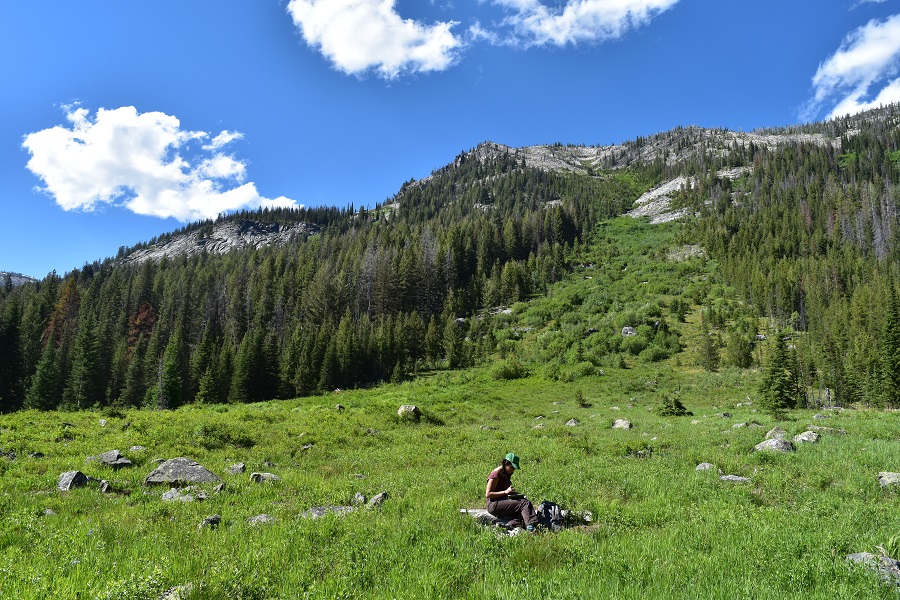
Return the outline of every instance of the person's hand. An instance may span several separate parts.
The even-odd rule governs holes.
[[[506,491],[506,493],[507,495],[516,493],[516,491],[511,485]]]

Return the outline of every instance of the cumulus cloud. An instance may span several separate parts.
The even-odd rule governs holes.
[[[26,167],[43,181],[45,190],[63,210],[92,211],[103,205],[120,205],[138,214],[189,221],[215,217],[222,212],[263,207],[298,206],[296,202],[284,197],[271,199],[261,196],[252,182],[245,183],[246,164],[220,151],[229,142],[242,138],[241,133],[222,131],[197,151],[192,147],[210,137],[206,132],[182,130],[178,118],[159,112],[138,113],[134,107],[123,107],[111,110],[99,109],[94,117],[84,107],[70,106],[65,108],[70,126],[58,126],[26,135],[22,146],[32,155]]]
[[[620,38],[628,31],[646,24],[654,17],[675,5],[680,0],[568,0],[563,6],[550,8],[538,0],[493,0],[494,4],[503,7],[512,13],[502,23],[513,30],[513,36],[509,41],[526,45],[549,45],[564,46],[570,43],[595,42]]]
[[[883,21],[873,20],[848,34],[837,51],[820,65],[812,80],[814,95],[802,112],[803,119],[813,118],[825,104],[834,104],[833,108],[827,118],[849,115],[882,105],[900,101],[900,79],[897,74],[900,63],[900,13]]]
[[[450,31],[456,22],[439,22],[429,25],[402,18],[395,10],[396,0],[290,0],[287,9],[308,45],[317,49],[340,70],[348,74],[359,75],[372,70],[385,79],[393,79],[404,73],[420,73],[445,70],[452,65],[464,42]]]

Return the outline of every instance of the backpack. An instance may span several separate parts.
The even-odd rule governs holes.
[[[536,509],[537,516],[540,524],[545,527],[553,531],[558,531],[563,528],[564,523],[564,519],[561,508],[556,503],[548,501],[543,501]]]

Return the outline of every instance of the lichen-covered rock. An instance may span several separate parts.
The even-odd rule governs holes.
[[[145,480],[145,485],[168,485],[177,487],[194,484],[215,483],[221,481],[218,477],[200,464],[188,458],[180,457],[165,461],[150,473]]]
[[[226,471],[230,474],[235,475],[244,473],[246,469],[245,463],[235,463],[226,468]]]
[[[773,439],[777,439],[781,440],[786,439],[787,435],[786,431],[779,427],[775,427],[766,434],[765,439],[768,440]]]
[[[634,426],[628,420],[622,419],[616,419],[613,424],[612,428],[616,429],[629,430]]]
[[[567,426],[573,427],[578,425],[579,421],[573,418],[568,421],[564,424]]]
[[[789,453],[794,451],[794,446],[792,442],[786,439],[774,438],[772,439],[768,439],[758,444],[753,449],[757,451]]]
[[[900,585],[900,561],[887,556],[879,556],[866,552],[851,554],[846,557],[848,561],[866,565],[879,574],[880,578],[886,583]]]
[[[719,480],[732,483],[749,483],[750,479],[746,477],[734,475],[722,475]]]
[[[380,507],[388,497],[388,492],[381,492],[369,500],[368,505],[371,509],[372,508]]]
[[[900,485],[900,473],[890,472],[879,472],[878,475],[879,483],[883,489],[884,488],[896,485]]]
[[[414,421],[418,421],[421,417],[421,411],[417,406],[413,405],[401,405],[399,408],[397,413],[399,417]]]
[[[817,443],[819,438],[819,434],[813,431],[807,431],[797,435],[793,437],[793,442],[797,444],[806,443]]]

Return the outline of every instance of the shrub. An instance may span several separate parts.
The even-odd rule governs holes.
[[[670,396],[663,399],[657,410],[658,414],[663,417],[674,416],[681,416],[692,415],[692,413],[688,411],[678,398],[674,396]]]
[[[492,377],[497,380],[511,380],[523,378],[528,376],[528,371],[521,362],[514,358],[510,358],[503,361],[495,366],[491,372]]]

